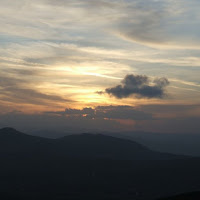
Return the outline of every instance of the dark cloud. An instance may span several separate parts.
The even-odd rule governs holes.
[[[53,114],[57,114],[66,115],[70,117],[75,117],[95,119],[122,119],[141,120],[148,120],[153,118],[151,114],[136,109],[136,108],[129,106],[99,106],[95,108],[94,108],[72,109],[66,109],[65,111],[57,112],[49,112],[47,113]]]
[[[72,109],[68,109],[58,112],[49,112],[38,114],[26,114],[22,112],[8,112],[0,113],[0,127],[11,126],[9,127],[14,127],[22,131],[27,131],[27,132],[40,130],[44,133],[49,130],[54,132],[54,137],[59,137],[59,134],[64,133],[99,132],[105,133],[107,131],[124,133],[126,131],[145,131],[149,132],[172,133],[199,133],[200,127],[200,118],[199,113],[200,105],[145,105],[138,108],[127,106],[99,106],[94,108]],[[130,120],[134,120],[133,124]],[[2,111],[1,104],[0,109]]]
[[[117,119],[123,119],[140,120],[147,120],[152,119],[152,115],[149,113],[138,110],[136,108],[129,106],[98,106],[100,107],[96,107],[96,117],[100,118]]]
[[[110,131],[117,131],[122,130],[122,125],[120,125],[118,121],[113,120],[97,119],[92,119],[85,117],[69,117],[65,115],[61,115],[45,113],[41,114],[34,114],[14,113],[0,114],[0,127],[13,127],[21,131],[29,133],[37,131],[42,131],[43,133],[48,135],[48,131],[54,132],[54,137],[58,137],[63,134],[64,135],[75,133],[91,132]]]
[[[68,108],[64,110],[66,111],[63,112],[63,114],[72,115],[94,115],[95,111],[95,110],[89,107],[90,108],[85,107],[87,108],[79,109],[72,109]]]
[[[163,98],[163,97],[165,93],[165,88],[169,83],[168,79],[164,78],[157,78],[152,81],[151,81],[149,77],[140,75],[136,75],[130,74],[131,75],[127,75],[122,81],[122,84],[115,86],[116,87],[107,88],[104,93],[110,94],[111,95],[115,97],[120,99],[129,97],[132,95],[136,95],[136,97],[155,98]],[[100,92],[99,92],[100,94],[102,93]]]
[[[143,105],[141,108],[141,110],[145,112],[156,113],[162,113],[164,114],[169,113],[173,114],[177,116],[177,113],[182,113],[182,117],[184,112],[187,116],[189,112],[192,113],[198,112],[198,109],[200,112],[200,104],[168,104],[162,104],[160,105],[156,104],[152,104],[150,105]]]

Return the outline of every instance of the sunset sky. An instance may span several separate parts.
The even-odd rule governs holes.
[[[200,0],[194,0],[48,0],[0,0],[0,127],[11,126],[24,130],[39,129],[44,130],[49,129],[63,131],[68,129],[72,131],[130,131],[134,130],[177,133],[187,132],[200,133]]]

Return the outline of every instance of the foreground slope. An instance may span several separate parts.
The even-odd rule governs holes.
[[[200,198],[200,192],[192,192],[190,193],[186,193],[178,195],[171,197],[163,198],[158,200],[199,200]]]

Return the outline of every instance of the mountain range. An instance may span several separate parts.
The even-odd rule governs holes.
[[[131,160],[157,160],[174,159],[181,158],[187,156],[177,156],[172,154],[153,151],[142,145],[136,142],[130,140],[117,138],[111,136],[107,136],[100,134],[90,134],[86,133],[78,135],[71,135],[56,139],[50,139],[34,136],[28,135],[11,128],[4,128],[0,130],[0,154],[35,154],[40,153],[55,156],[63,156],[77,158],[101,158],[108,159]]]
[[[196,191],[200,190],[200,159],[192,157],[156,152],[136,142],[126,139],[117,138],[100,134],[88,134],[72,135],[56,139],[50,139],[28,135],[11,128],[0,129],[0,157],[1,161],[0,170],[0,199],[35,199],[56,199],[117,199],[154,200],[159,198],[182,193]]]

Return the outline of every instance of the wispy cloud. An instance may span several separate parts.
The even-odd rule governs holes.
[[[139,0],[130,1],[112,0],[61,0],[57,1],[51,0],[24,0],[18,1],[6,0],[0,0],[1,5],[0,12],[0,24],[2,28],[0,34],[0,87],[1,91],[0,98],[1,105],[9,104],[9,110],[22,109],[22,103],[27,104],[33,112],[38,107],[43,110],[66,108],[66,102],[73,101],[73,106],[77,108],[88,106],[108,105],[112,104],[119,105],[124,104],[131,105],[156,102],[166,103],[164,99],[137,99],[135,95],[142,97],[162,97],[165,92],[165,87],[161,87],[157,84],[150,81],[150,85],[147,84],[134,89],[130,84],[118,83],[128,74],[143,74],[149,77],[167,77],[171,84],[167,91],[174,96],[167,101],[186,101],[195,102],[199,97],[194,90],[198,90],[200,69],[199,56],[200,51],[199,28],[200,17],[199,12],[199,1],[195,0],[188,1],[154,0],[143,1]],[[107,88],[107,92],[118,97],[124,97],[134,94],[132,98],[124,98],[123,102],[116,98],[109,98],[109,95],[98,95],[94,91],[102,91]],[[119,92],[113,92],[117,85],[121,87]],[[124,89],[129,89],[128,94]],[[188,88],[187,91],[180,88]]]

